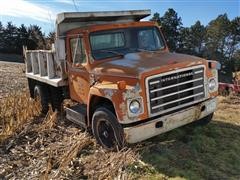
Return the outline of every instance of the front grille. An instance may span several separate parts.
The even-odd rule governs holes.
[[[149,109],[151,114],[158,114],[163,113],[167,111],[174,110],[178,108],[185,106],[183,105],[188,105],[193,102],[199,101],[205,97],[204,86],[204,66],[198,67],[193,68],[189,69],[183,69],[176,72],[176,71],[163,74],[157,75],[147,78],[147,89],[149,97]]]

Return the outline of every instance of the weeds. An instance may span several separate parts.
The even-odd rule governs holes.
[[[103,150],[102,149],[95,151],[95,153],[91,156],[82,159],[86,168],[84,172],[84,174],[88,175],[90,178],[97,179],[97,178],[102,179],[111,179],[115,177],[118,177],[119,179],[123,179],[129,176],[126,172],[126,170],[128,166],[136,162],[138,157],[138,156],[133,150],[129,149],[125,149],[119,152],[109,152],[107,153]]]
[[[48,112],[46,115],[46,116],[41,124],[37,127],[36,131],[39,132],[40,132],[51,129],[55,127],[57,123],[57,111],[53,112],[52,107],[51,109],[51,105]]]
[[[215,112],[215,114],[214,118],[219,121],[228,122],[232,124],[239,125],[240,125],[240,97],[238,96],[230,96],[226,97],[220,96],[218,98],[218,111]]]
[[[32,100],[27,92],[17,92],[18,91],[8,95],[6,98],[0,99],[0,130],[1,128],[0,137],[0,143],[1,143],[9,137],[23,128],[24,124],[32,120],[35,116],[39,115],[40,111],[40,103],[33,100]]]
[[[127,166],[133,163],[137,159],[134,151],[127,149],[120,152],[106,152],[96,144],[95,140],[85,132],[83,132],[77,128],[64,124],[64,121],[60,121],[57,112],[53,112],[51,108],[45,117],[37,117],[40,113],[40,103],[32,100],[27,92],[19,93],[15,92],[2,99],[0,103],[1,141],[3,147],[0,151],[0,177],[1,179],[1,174],[8,179],[15,178],[30,179],[28,178],[43,179],[53,179],[78,177],[83,178],[99,178],[101,179],[119,177],[127,177],[126,170]],[[39,120],[32,121],[34,117]]]

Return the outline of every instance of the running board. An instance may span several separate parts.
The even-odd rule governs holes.
[[[66,118],[74,123],[75,123],[83,127],[84,128],[88,127],[86,125],[86,116],[87,112],[86,107],[85,105],[77,105],[67,108],[66,109]]]

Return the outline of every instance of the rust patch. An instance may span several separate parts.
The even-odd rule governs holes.
[[[114,90],[110,89],[104,89],[103,91],[105,95],[105,97],[111,100],[112,100],[112,97],[114,93]]]
[[[129,117],[128,114],[127,100],[129,99],[133,99],[141,97],[140,92],[141,94],[141,90],[140,85],[138,82],[136,85],[128,89],[122,94],[124,102],[122,102],[120,106],[123,116],[123,121],[136,121],[141,119],[139,117],[140,115],[133,117]],[[144,106],[142,103],[142,111],[143,113]]]
[[[133,88],[125,90],[127,91],[123,93],[123,98],[126,102],[127,99],[140,97],[141,88],[140,87],[139,83],[137,83],[136,86],[133,87]]]

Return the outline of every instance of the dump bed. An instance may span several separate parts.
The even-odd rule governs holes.
[[[24,49],[25,58],[26,70],[26,77],[57,87],[61,86],[65,86],[68,84],[66,70],[65,61],[60,59],[55,50],[30,50]]]

